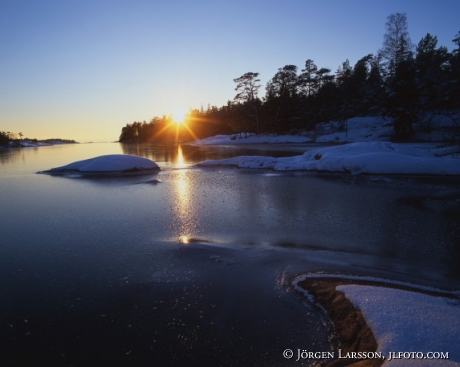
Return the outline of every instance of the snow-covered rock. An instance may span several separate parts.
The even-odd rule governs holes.
[[[153,171],[159,170],[159,166],[154,162],[146,158],[130,155],[114,154],[112,155],[106,155],[88,159],[71,163],[64,166],[53,168],[47,171],[42,171],[38,173],[54,174],[75,172],[85,174],[96,174],[100,173],[107,174],[116,174],[123,173],[138,174],[149,173]]]

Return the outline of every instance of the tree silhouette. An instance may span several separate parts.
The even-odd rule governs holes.
[[[413,48],[408,29],[408,21],[405,13],[397,13],[388,15],[386,25],[386,32],[384,36],[383,48],[380,51],[380,55],[386,60],[384,64],[387,73],[391,76],[393,76],[396,70],[396,66],[400,60],[399,59],[405,52],[409,51]]]

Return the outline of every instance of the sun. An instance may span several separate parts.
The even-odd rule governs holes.
[[[187,113],[185,112],[175,112],[173,116],[174,122],[179,125],[183,124],[185,121],[187,117]]]

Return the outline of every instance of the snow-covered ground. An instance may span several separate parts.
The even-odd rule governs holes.
[[[193,142],[192,145],[223,145],[246,144],[268,144],[291,143],[307,143],[314,141],[310,138],[305,136],[297,135],[273,135],[265,134],[259,135],[251,134],[247,135],[243,134],[244,135],[218,135]]]
[[[392,124],[392,120],[379,117],[356,117],[344,122],[331,122],[318,124],[315,132],[313,133],[316,135],[315,142],[320,143],[345,143],[371,141],[390,141],[394,134],[394,130]]]
[[[460,350],[459,346],[460,336],[460,301],[456,299],[432,296],[420,293],[397,289],[382,287],[355,285],[341,285],[337,289],[345,294],[357,309],[361,310],[366,321],[373,331],[378,343],[378,349],[387,359],[384,364],[385,367],[396,366],[460,366]],[[430,359],[434,357],[442,357],[436,353],[448,354],[448,359]],[[389,352],[406,352],[402,355],[393,355],[394,359]],[[408,352],[416,352],[419,354],[408,354]]]
[[[97,173],[104,172],[102,173],[137,172],[148,172],[160,169],[157,164],[149,159],[137,156],[118,154],[113,154],[111,155],[106,155],[80,161],[74,162],[64,166],[53,168],[47,171],[43,171],[38,173],[65,173],[69,172],[88,173]]]
[[[460,175],[460,145],[446,147],[441,143],[430,142],[422,143],[394,143],[390,142],[393,132],[393,128],[390,120],[379,117],[359,117],[347,121],[347,131],[338,131],[338,122],[319,124],[315,133],[315,143],[342,143],[342,145],[323,147],[310,149],[300,156],[284,158],[276,158],[261,156],[244,156],[228,159],[202,162],[198,166],[228,165],[242,168],[271,169],[277,171],[320,171],[378,174],[419,174],[442,175]],[[247,138],[232,140],[230,136],[220,135],[195,142],[195,144],[223,144],[308,142],[308,138],[304,136],[287,136],[253,135]],[[438,136],[447,123],[443,120],[439,123]]]
[[[426,287],[417,287],[411,284],[397,282],[396,286],[403,286],[414,289],[414,291],[397,289],[383,286],[359,285],[355,284],[338,286],[337,290],[344,293],[357,309],[361,310],[367,323],[372,329],[378,345],[377,351],[385,358],[384,367],[403,366],[460,366],[460,350],[458,346],[460,338],[460,301],[458,297],[459,292],[448,292]],[[306,292],[296,284],[308,277],[320,278],[324,277],[329,278],[329,274],[309,274],[298,277],[294,282],[298,290]],[[357,277],[350,277],[356,280],[389,283],[381,279]],[[418,289],[437,293],[438,297],[419,292]],[[448,359],[441,359],[442,356],[448,356]]]
[[[354,174],[366,173],[371,174],[420,174],[443,175],[460,175],[460,161],[458,153],[449,155],[445,149],[439,150],[432,144],[401,144],[386,142],[359,142],[330,147],[314,148],[299,156],[278,158],[259,156],[243,156],[220,160],[211,160],[199,163],[198,166],[235,166],[240,168],[267,169],[278,171],[315,171],[348,172]],[[450,151],[458,151],[457,147]],[[447,154],[440,156],[436,154]]]

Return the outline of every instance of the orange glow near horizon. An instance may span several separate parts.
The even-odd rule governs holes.
[[[166,133],[175,127],[175,138],[176,142],[180,141],[180,130],[185,129],[195,141],[199,138],[197,136],[190,127],[189,123],[193,122],[188,113],[179,112],[172,115],[170,115],[168,123],[164,126],[159,131],[155,133],[152,139],[154,139],[160,136],[164,133]]]
[[[192,137],[195,140],[199,139],[198,138],[191,128],[189,126],[187,122],[188,121],[184,121],[181,125],[177,125],[178,127],[178,129],[182,127],[185,128]]]

